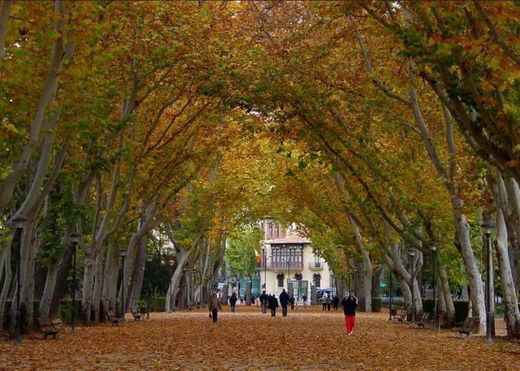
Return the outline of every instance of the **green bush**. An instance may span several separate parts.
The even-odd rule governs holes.
[[[431,298],[423,298],[422,301],[423,307],[423,311],[427,313],[433,314],[434,310],[435,301]]]
[[[372,304],[372,312],[380,312],[382,307],[382,302],[381,298],[377,297],[372,297],[371,306]]]
[[[64,323],[68,324],[72,324],[72,300],[68,299],[64,299],[60,301],[58,312],[61,319]],[[75,301],[76,324],[80,322],[81,314],[81,301],[77,300]]]

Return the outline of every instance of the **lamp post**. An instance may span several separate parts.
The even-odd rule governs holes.
[[[496,226],[492,221],[482,222],[481,227],[485,236],[486,248],[486,272],[487,270],[486,279],[486,342],[489,344],[493,343],[493,335],[492,330],[494,319],[494,313],[492,304],[493,296],[493,289],[492,260],[491,237],[492,229]]]
[[[20,300],[21,292],[21,254],[22,238],[24,226],[27,221],[28,220],[21,216],[13,219],[12,222],[12,227],[15,228],[15,234],[12,243],[16,250],[16,275],[17,279],[16,288],[16,314],[15,335],[16,345],[21,344],[21,298]]]
[[[409,253],[410,257],[411,267],[411,305],[412,309],[411,316],[411,321],[415,323],[415,296],[414,289],[415,271],[414,262],[415,250],[412,248]]]
[[[430,250],[431,248],[432,256],[432,293],[434,302],[433,315],[432,325],[432,329],[435,329],[435,323],[437,316],[437,304],[436,283],[436,257],[437,247],[439,243],[438,242],[438,241],[433,240],[435,241],[431,241]]]
[[[151,281],[149,277],[149,282],[147,293],[147,321],[150,317],[150,305],[151,287]],[[153,255],[149,255],[148,257],[147,255],[147,262],[151,263],[153,259]]]
[[[262,249],[262,250],[264,266],[264,290],[267,291],[267,267],[266,250],[264,246]]]
[[[74,336],[76,325],[76,284],[77,286],[76,277],[76,258],[77,246],[81,238],[81,234],[77,232],[73,232],[70,236],[70,239],[72,244],[73,262],[72,285],[72,300],[71,323],[71,332]]]
[[[125,258],[127,254],[127,250],[124,250],[120,252],[120,256],[122,259],[122,277],[121,302],[120,316],[124,321],[125,311],[125,303],[124,299],[125,283],[124,273],[125,262]]]
[[[289,292],[290,274],[290,261],[291,253],[292,251],[290,247],[288,247],[287,252],[288,252],[287,259],[287,266],[288,270],[287,281],[287,292]]]
[[[393,276],[392,271],[393,270],[389,269],[389,309],[389,320],[392,320],[392,296],[393,280]]]

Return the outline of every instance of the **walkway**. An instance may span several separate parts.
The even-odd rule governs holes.
[[[286,318],[263,315],[252,308],[240,307],[238,313],[223,313],[217,324],[212,324],[206,311],[152,314],[152,320],[138,322],[128,321],[120,327],[98,326],[79,328],[74,338],[68,332],[60,334],[58,340],[43,341],[38,334],[17,347],[10,341],[0,341],[0,368],[125,369],[196,369],[205,368],[234,369],[349,369],[377,368],[386,369],[511,369],[519,366],[520,356],[520,345],[500,341],[492,346],[486,346],[481,338],[459,339],[457,333],[450,331],[435,332],[429,329],[419,330],[410,325],[390,323],[385,314],[360,314],[354,336],[345,336],[342,313],[322,312],[317,308],[298,309]]]

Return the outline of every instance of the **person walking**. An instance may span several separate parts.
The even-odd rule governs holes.
[[[289,300],[291,306],[291,310],[294,310],[295,304],[295,300],[294,296],[291,296]]]
[[[307,301],[307,297],[308,296],[304,295],[303,294],[302,299],[304,307],[306,307]]]
[[[339,299],[337,295],[336,294],[333,298],[333,302],[332,300],[334,310],[337,311],[339,306]]]
[[[231,308],[231,312],[235,312],[236,310],[236,303],[238,299],[235,292],[233,292],[229,299],[230,306]]]
[[[274,296],[276,295],[270,295],[269,298],[269,302],[268,306],[271,311],[271,316],[274,317],[276,316],[276,309],[279,305],[278,304],[278,299]]]
[[[217,322],[218,315],[218,311],[222,309],[219,301],[217,296],[215,292],[214,291],[210,297],[208,306],[209,310],[211,319],[212,317],[213,323]]]
[[[266,313],[267,308],[268,304],[268,297],[265,292],[265,290],[263,290],[261,295],[259,297],[262,313]]]
[[[287,307],[289,303],[289,296],[285,290],[286,289],[283,289],[279,297],[279,299],[282,309],[282,316],[285,317],[287,316]]]
[[[351,335],[353,333],[353,329],[355,325],[355,321],[356,311],[358,305],[358,301],[353,292],[350,292],[347,297],[346,295],[341,302],[344,311],[345,319],[346,331],[347,335]]]

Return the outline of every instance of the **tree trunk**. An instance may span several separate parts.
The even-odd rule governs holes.
[[[10,12],[13,1],[11,0],[4,0],[1,7],[0,14],[0,62],[5,56],[5,41],[7,30],[7,26]]]
[[[372,300],[372,280],[373,272],[372,265],[369,254],[366,249],[361,232],[359,227],[352,218],[350,218],[351,222],[354,232],[358,249],[362,255],[361,278],[361,282],[362,290],[363,294],[361,296],[362,302],[361,309],[367,312],[372,312],[372,305],[371,307]]]
[[[82,320],[85,325],[89,325],[91,321],[92,310],[93,300],[93,289],[95,270],[95,257],[85,254],[85,262],[83,278],[82,293]]]
[[[47,270],[45,284],[43,292],[40,300],[39,313],[40,317],[50,317],[51,306],[53,297],[56,280],[58,273],[59,264],[55,264],[50,266]]]
[[[169,295],[169,300],[166,300],[165,306],[165,312],[170,312],[176,308],[176,301],[179,291],[179,284],[181,280],[183,269],[189,255],[189,252],[178,247],[177,250],[177,265],[175,270],[171,278],[170,283],[168,290],[167,299]]]
[[[0,252],[2,258],[0,261],[4,266],[4,276],[2,289],[0,292],[0,329],[2,329],[4,322],[5,306],[11,285],[12,276],[11,263],[11,249],[9,246],[5,246]],[[0,279],[2,278],[0,275]]]
[[[93,312],[92,314],[94,322],[99,322],[100,320],[101,300],[103,288],[106,283],[103,276],[104,271],[103,269],[104,265],[103,265],[105,253],[104,251],[97,255],[95,263],[94,274],[94,285],[92,297],[92,308]]]
[[[111,310],[115,310],[115,304],[117,301],[117,286],[119,269],[119,250],[115,244],[111,244],[108,249],[105,260],[104,273],[103,275],[104,279],[102,299],[102,305],[104,311]]]
[[[520,313],[518,305],[518,301],[513,277],[511,269],[508,246],[509,241],[507,228],[505,220],[504,211],[508,204],[507,195],[502,175],[498,172],[497,177],[497,182],[492,185],[496,201],[496,214],[497,236],[496,247],[498,262],[499,263],[503,303],[505,308],[505,318],[508,336],[512,338],[520,338]]]
[[[473,251],[471,246],[470,237],[470,227],[466,220],[465,216],[459,211],[455,209],[454,215],[456,230],[457,242],[457,246],[462,256],[468,276],[468,280],[470,288],[470,298],[472,306],[472,316],[479,318],[480,325],[479,328],[479,333],[483,332],[485,328],[485,320],[486,316],[481,274]]]
[[[438,280],[440,289],[437,294],[440,301],[441,297],[444,304],[444,309],[446,313],[447,321],[450,325],[454,321],[455,317],[455,311],[454,304],[449,284],[448,273],[445,266],[440,266],[438,269]]]

